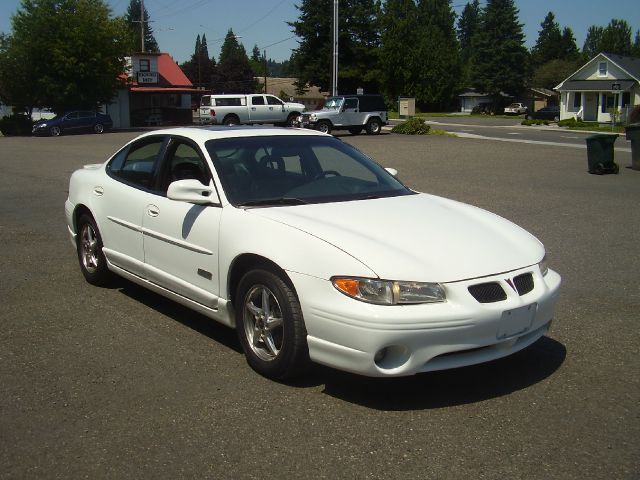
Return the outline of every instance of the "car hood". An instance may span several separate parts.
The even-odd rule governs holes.
[[[386,279],[439,282],[443,283],[480,277],[510,271],[537,263],[544,257],[544,247],[535,237],[516,225],[494,214],[466,204],[426,194],[366,200],[282,207],[259,208],[249,209],[251,213],[295,228],[326,241],[364,263],[380,277]],[[336,275],[349,275],[349,272],[335,272]]]

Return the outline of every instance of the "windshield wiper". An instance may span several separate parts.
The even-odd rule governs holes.
[[[291,197],[277,197],[275,198],[269,198],[265,199],[251,200],[238,204],[239,207],[268,206],[273,205],[300,205],[310,203],[305,200],[299,198]]]

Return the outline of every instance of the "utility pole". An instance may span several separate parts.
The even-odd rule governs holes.
[[[268,67],[266,53],[266,49],[263,50],[264,66],[264,92],[266,95],[267,91],[267,77],[268,73],[267,71]]]
[[[333,3],[333,53],[332,78],[332,95],[338,95],[338,0],[334,0]]]
[[[144,35],[144,0],[140,0],[140,15],[141,37],[141,51],[143,54],[145,50]]]

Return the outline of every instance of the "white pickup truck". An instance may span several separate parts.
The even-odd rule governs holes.
[[[291,126],[305,108],[304,104],[284,102],[275,96],[266,94],[234,95],[227,94],[223,95],[206,95],[202,96],[199,109],[199,117],[201,123],[232,125],[241,124],[271,124]]]

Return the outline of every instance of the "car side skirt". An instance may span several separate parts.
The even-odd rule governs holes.
[[[174,301],[203,315],[231,328],[235,328],[235,315],[232,304],[226,299],[219,298],[217,308],[208,307],[158,285],[115,265],[107,260],[107,264],[109,269],[118,275],[139,285]]]

